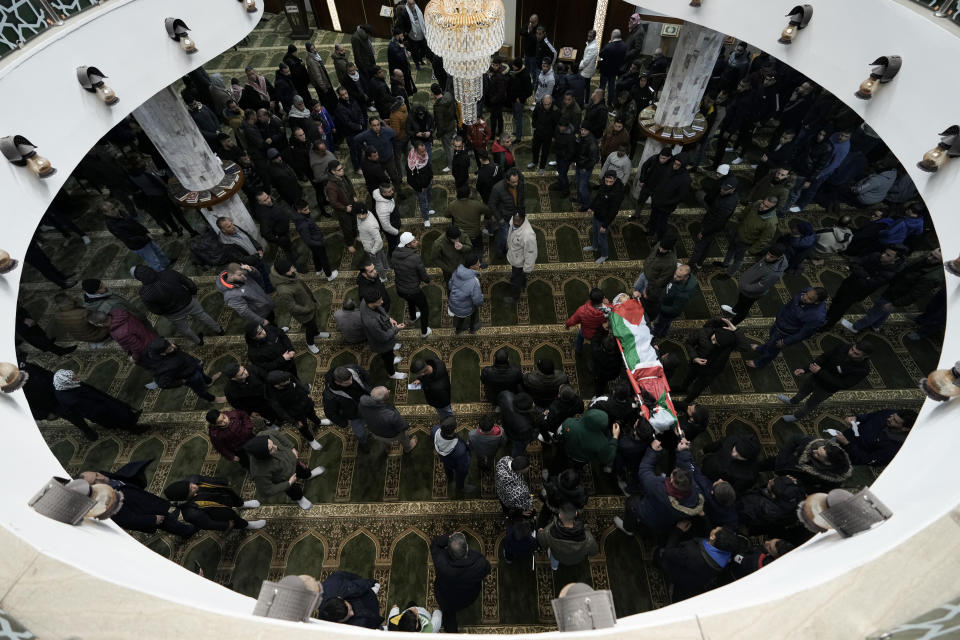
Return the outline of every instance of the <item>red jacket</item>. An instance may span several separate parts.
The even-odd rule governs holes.
[[[237,456],[245,443],[254,437],[252,421],[248,414],[239,410],[232,410],[222,412],[229,417],[230,421],[229,425],[225,427],[219,427],[212,424],[208,425],[208,434],[213,447],[224,457],[230,460]]]
[[[478,120],[473,124],[465,126],[466,137],[474,150],[484,149],[487,141],[491,138],[490,126],[484,121]]]
[[[122,308],[116,307],[108,313],[108,327],[110,335],[131,357],[134,362],[139,364],[149,345],[158,335],[154,330],[138,318]]]
[[[595,337],[598,331],[606,321],[606,315],[599,309],[595,307],[588,301],[581,306],[577,310],[565,323],[565,327],[570,327],[580,324],[582,333],[585,339],[591,340]]]

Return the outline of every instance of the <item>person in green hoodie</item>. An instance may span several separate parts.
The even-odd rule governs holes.
[[[309,287],[299,276],[295,267],[287,258],[276,258],[273,268],[276,276],[276,302],[282,302],[289,310],[290,316],[300,322],[303,328],[308,350],[315,355],[320,350],[314,343],[317,338],[325,339],[330,337],[330,333],[319,331],[316,322],[316,315],[318,302],[313,292]]]
[[[323,475],[325,468],[321,465],[310,470],[300,459],[294,442],[287,434],[269,429],[262,431],[244,445],[244,449],[250,456],[250,464],[249,473],[255,484],[258,497],[264,499],[271,499],[283,492],[304,510],[310,509],[313,505],[303,494],[303,486],[297,481],[310,479]]]
[[[578,418],[568,418],[562,425],[563,440],[567,456],[573,461],[583,463],[598,462],[604,465],[612,464],[616,454],[620,432],[620,424],[614,423],[612,427],[612,435],[608,436],[605,432],[608,422],[608,417],[605,412],[597,409],[591,409]]]
[[[764,200],[758,201],[743,208],[730,219],[737,224],[736,229],[731,239],[727,253],[723,261],[714,261],[713,266],[726,267],[726,277],[733,277],[741,266],[747,253],[753,256],[761,256],[773,240],[778,226],[777,210],[778,198],[774,195],[767,195]]]

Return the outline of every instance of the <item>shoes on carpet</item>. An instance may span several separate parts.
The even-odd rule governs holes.
[[[608,257],[604,256],[600,256],[595,260],[595,264],[600,265],[607,261]]]
[[[548,162],[549,167],[550,166],[555,166],[557,165],[557,161],[556,160],[552,160]]]
[[[431,224],[429,220],[424,220],[424,227],[428,228],[432,225]]]
[[[776,399],[785,404],[793,404],[792,399],[788,396],[784,394],[776,394]]]
[[[314,504],[304,497],[302,497],[296,502],[301,509],[305,510],[309,510]]]
[[[732,315],[736,315],[735,311],[733,310],[732,306],[724,304],[720,306],[721,310],[728,314]]]
[[[321,465],[316,467],[311,470],[310,478],[312,479],[324,474],[326,470],[324,466]]]
[[[798,421],[798,417],[792,414],[788,414],[781,417],[784,422],[791,423]]]
[[[447,173],[448,173],[451,171],[451,167],[447,166],[442,169],[442,172]]]
[[[327,278],[328,281],[332,281],[336,279],[339,275],[339,271],[337,270],[333,270],[331,274]],[[321,273],[323,272],[318,272],[318,276]]]
[[[734,165],[738,165],[742,163],[743,162],[743,158],[738,156],[732,160],[730,164]]]
[[[308,344],[307,347],[308,351],[309,351],[314,354],[315,354],[319,353],[319,349],[316,345],[312,344]]]
[[[428,327],[427,328],[426,332],[421,333],[421,338],[425,338],[429,337],[432,333],[432,328]]]
[[[537,165],[533,162],[531,162],[527,164],[527,169],[532,169]]]
[[[395,356],[393,363],[395,365],[400,363],[403,359],[401,356]]]
[[[592,252],[596,251],[596,249],[593,245],[583,246],[583,251],[586,252]]]
[[[613,521],[617,529],[618,529],[625,534],[631,537],[635,535],[633,532],[628,532],[624,527],[623,519],[619,516],[614,516]]]
[[[266,524],[266,519],[258,519],[260,520],[247,521],[247,527],[245,528],[256,530],[263,528]]]
[[[853,323],[848,320],[844,318],[840,320],[841,325],[848,330],[854,333],[858,333],[858,330],[854,327]]]
[[[793,206],[789,208],[789,212],[794,213],[799,213],[801,210],[801,208],[797,206]]]
[[[323,449],[323,445],[318,441],[316,439],[312,440],[308,443],[312,450],[319,451]]]
[[[254,499],[252,500],[248,500],[243,502],[241,506],[242,509],[253,509],[258,508],[262,505],[258,500]]]
[[[618,486],[623,494],[627,497],[629,497],[632,495],[628,489],[628,484],[625,480],[618,478],[617,481]]]
[[[401,349],[402,345],[402,343],[395,343],[393,347],[393,350],[396,351]]]
[[[388,376],[392,379],[397,380],[402,380],[407,378],[408,374],[400,372],[397,372],[390,376]]]

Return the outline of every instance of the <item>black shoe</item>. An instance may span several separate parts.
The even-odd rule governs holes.
[[[64,347],[57,351],[55,355],[64,356],[74,352],[78,347],[78,345],[73,345],[69,347]]]
[[[199,341],[196,346],[202,346],[205,344],[204,341],[204,334],[202,333],[198,333],[197,336],[199,340]]]
[[[221,336],[227,335],[226,334],[225,329],[223,328],[222,328],[214,335]]]
[[[99,436],[92,428],[88,427],[80,427],[80,431],[87,440],[93,442],[98,440]]]

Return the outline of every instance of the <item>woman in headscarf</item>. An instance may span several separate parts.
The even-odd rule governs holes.
[[[407,158],[407,178],[409,186],[416,192],[425,227],[430,227],[429,216],[436,212],[430,208],[430,202],[432,198],[432,189],[433,173],[425,143],[420,140],[415,140]]]
[[[88,419],[104,427],[125,430],[136,433],[145,432],[147,425],[137,425],[141,413],[122,401],[79,380],[73,370],[62,369],[55,372],[53,380],[54,396],[66,412],[70,414],[70,421],[78,425]]]
[[[315,133],[317,128],[312,119],[311,112],[305,105],[304,98],[300,95],[294,95],[291,105],[288,112],[288,121],[291,131],[299,127],[303,129],[308,138],[312,139],[316,137]]]
[[[274,88],[268,80],[251,67],[246,67],[245,71],[246,75],[246,82],[243,87],[241,96],[238,104],[241,108],[256,110],[262,108],[271,109],[274,92]]]

